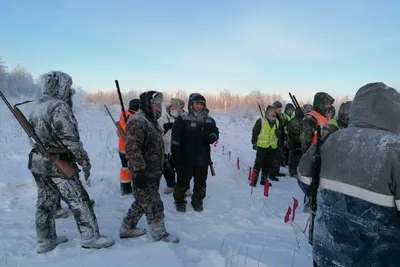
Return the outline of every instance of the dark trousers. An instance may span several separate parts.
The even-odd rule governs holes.
[[[164,172],[163,174],[166,181],[167,187],[174,187],[176,183],[175,178],[176,177],[175,170],[173,163],[171,159],[171,154],[165,154],[164,163]]]
[[[175,203],[186,203],[185,199],[185,195],[188,188],[190,188],[190,182],[193,176],[194,180],[194,183],[192,199],[192,205],[201,205],[203,200],[206,196],[206,182],[208,174],[208,166],[180,166],[176,168],[177,172],[177,181],[174,192],[173,196],[174,196]]]
[[[278,148],[277,150],[276,148],[275,158],[274,158],[270,173],[270,174],[275,176],[279,174],[280,172],[280,166],[284,164],[284,159],[281,154],[281,153],[278,152]],[[284,149],[282,148],[278,147],[280,148],[279,149]]]
[[[302,152],[301,149],[291,148],[289,151],[289,164],[288,162],[289,172],[291,176],[298,174],[297,173],[297,168],[300,160],[302,156]]]
[[[261,177],[261,182],[264,182],[266,178],[267,178],[269,174],[273,174],[272,172],[275,165],[275,163],[277,156],[277,151],[276,149],[268,148],[258,148],[256,153],[256,157],[255,162],[253,168],[254,171],[258,173],[261,171],[262,179]],[[255,185],[257,182],[257,177],[254,183]]]

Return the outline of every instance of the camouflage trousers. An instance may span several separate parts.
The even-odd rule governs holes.
[[[135,181],[133,181],[133,186],[134,190],[133,193],[135,200],[132,204],[124,218],[122,225],[127,228],[131,229],[136,228],[137,224],[142,216],[145,215],[149,226],[162,222],[165,216],[164,213],[164,206],[159,193],[159,190],[161,175],[156,176],[158,177],[154,177],[149,178],[148,185],[144,188],[139,188],[135,185]]]
[[[88,240],[99,236],[98,224],[91,201],[87,192],[83,186],[78,176],[70,180],[59,178],[54,178],[47,176],[32,173],[35,179],[38,189],[38,197],[36,207],[36,213],[35,218],[37,237],[37,241],[50,240],[55,240],[57,237],[56,232],[54,215],[59,203],[60,198],[67,203],[75,218],[78,229],[83,240]]]

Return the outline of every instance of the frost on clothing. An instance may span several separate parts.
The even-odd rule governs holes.
[[[318,206],[314,234],[314,260],[321,266],[398,266],[400,259],[400,220],[399,216],[400,200],[400,122],[397,117],[400,112],[400,95],[395,89],[388,87],[382,83],[372,83],[360,88],[355,97],[350,112],[350,119],[348,128],[333,133],[325,142],[321,148],[322,163],[320,176],[321,180],[317,200]],[[312,156],[315,149],[314,143],[300,161],[299,172],[303,176],[299,178],[305,192],[310,181]]]
[[[37,151],[33,150],[30,154],[30,162],[29,166],[38,187],[38,195],[36,217],[36,225],[38,240],[43,241],[51,241],[56,239],[56,232],[54,220],[54,214],[60,195],[63,200],[67,202],[74,215],[80,233],[83,240],[90,240],[99,237],[99,232],[96,217],[93,210],[92,204],[86,191],[82,185],[78,176],[70,180],[66,180],[51,162]],[[39,99],[35,104],[32,112],[29,117],[29,121],[40,140],[43,142],[44,146],[54,150],[62,151],[62,153],[58,153],[62,159],[72,162],[76,162],[84,168],[90,169],[90,162],[87,154],[80,140],[77,123],[71,107],[68,103],[72,95],[71,85],[73,79],[67,74],[55,71],[44,74],[44,85],[43,90],[44,96]]]
[[[78,125],[72,110],[71,106],[65,102],[70,99],[72,92],[71,87],[72,79],[68,74],[57,72],[51,72],[44,75],[45,81],[43,91],[44,95],[36,102],[29,117],[29,121],[36,133],[45,146],[52,148],[63,149],[67,149],[73,161],[77,162],[80,166],[90,168],[90,161],[87,153],[84,148],[79,136]],[[62,175],[50,161],[39,153],[32,154],[31,171],[35,173],[55,177],[61,177]]]
[[[164,113],[160,118],[158,121],[158,122],[160,126],[163,131],[163,136],[164,148],[165,154],[170,154],[171,152],[171,129],[166,130],[163,125],[171,123],[173,124],[175,120],[175,118],[171,116],[167,113]]]
[[[128,161],[128,166],[129,170],[132,174],[139,171],[143,171],[147,174],[162,174],[164,153],[164,146],[161,134],[161,130],[156,120],[149,120],[143,110],[140,110],[129,118],[126,128],[127,133],[126,150],[126,157]]]

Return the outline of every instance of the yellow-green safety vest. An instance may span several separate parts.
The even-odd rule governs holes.
[[[284,116],[287,121],[291,121],[295,116],[295,112],[293,112],[292,115],[287,115],[289,114],[284,113]]]
[[[261,122],[261,130],[259,136],[258,134],[257,146],[261,148],[268,148],[270,147],[276,150],[278,142],[278,138],[275,133],[277,127],[279,127],[279,122],[277,118],[276,121],[275,125],[271,128],[269,123],[267,119],[262,117]]]
[[[336,119],[332,119],[327,123],[330,124],[338,128],[340,128],[338,125],[338,124]]]

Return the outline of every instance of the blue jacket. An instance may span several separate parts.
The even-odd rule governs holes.
[[[388,87],[382,83],[372,83],[360,88],[355,97],[350,112],[350,120],[348,128],[340,130],[330,135],[321,147],[321,154],[322,162],[317,200],[317,208],[313,242],[313,256],[318,266],[373,267],[391,267],[400,266],[400,219],[399,214],[400,198],[400,122],[398,118],[400,111],[400,95],[395,89]],[[299,181],[305,194],[311,181],[311,163],[315,148],[314,143],[303,156],[299,164]]]

